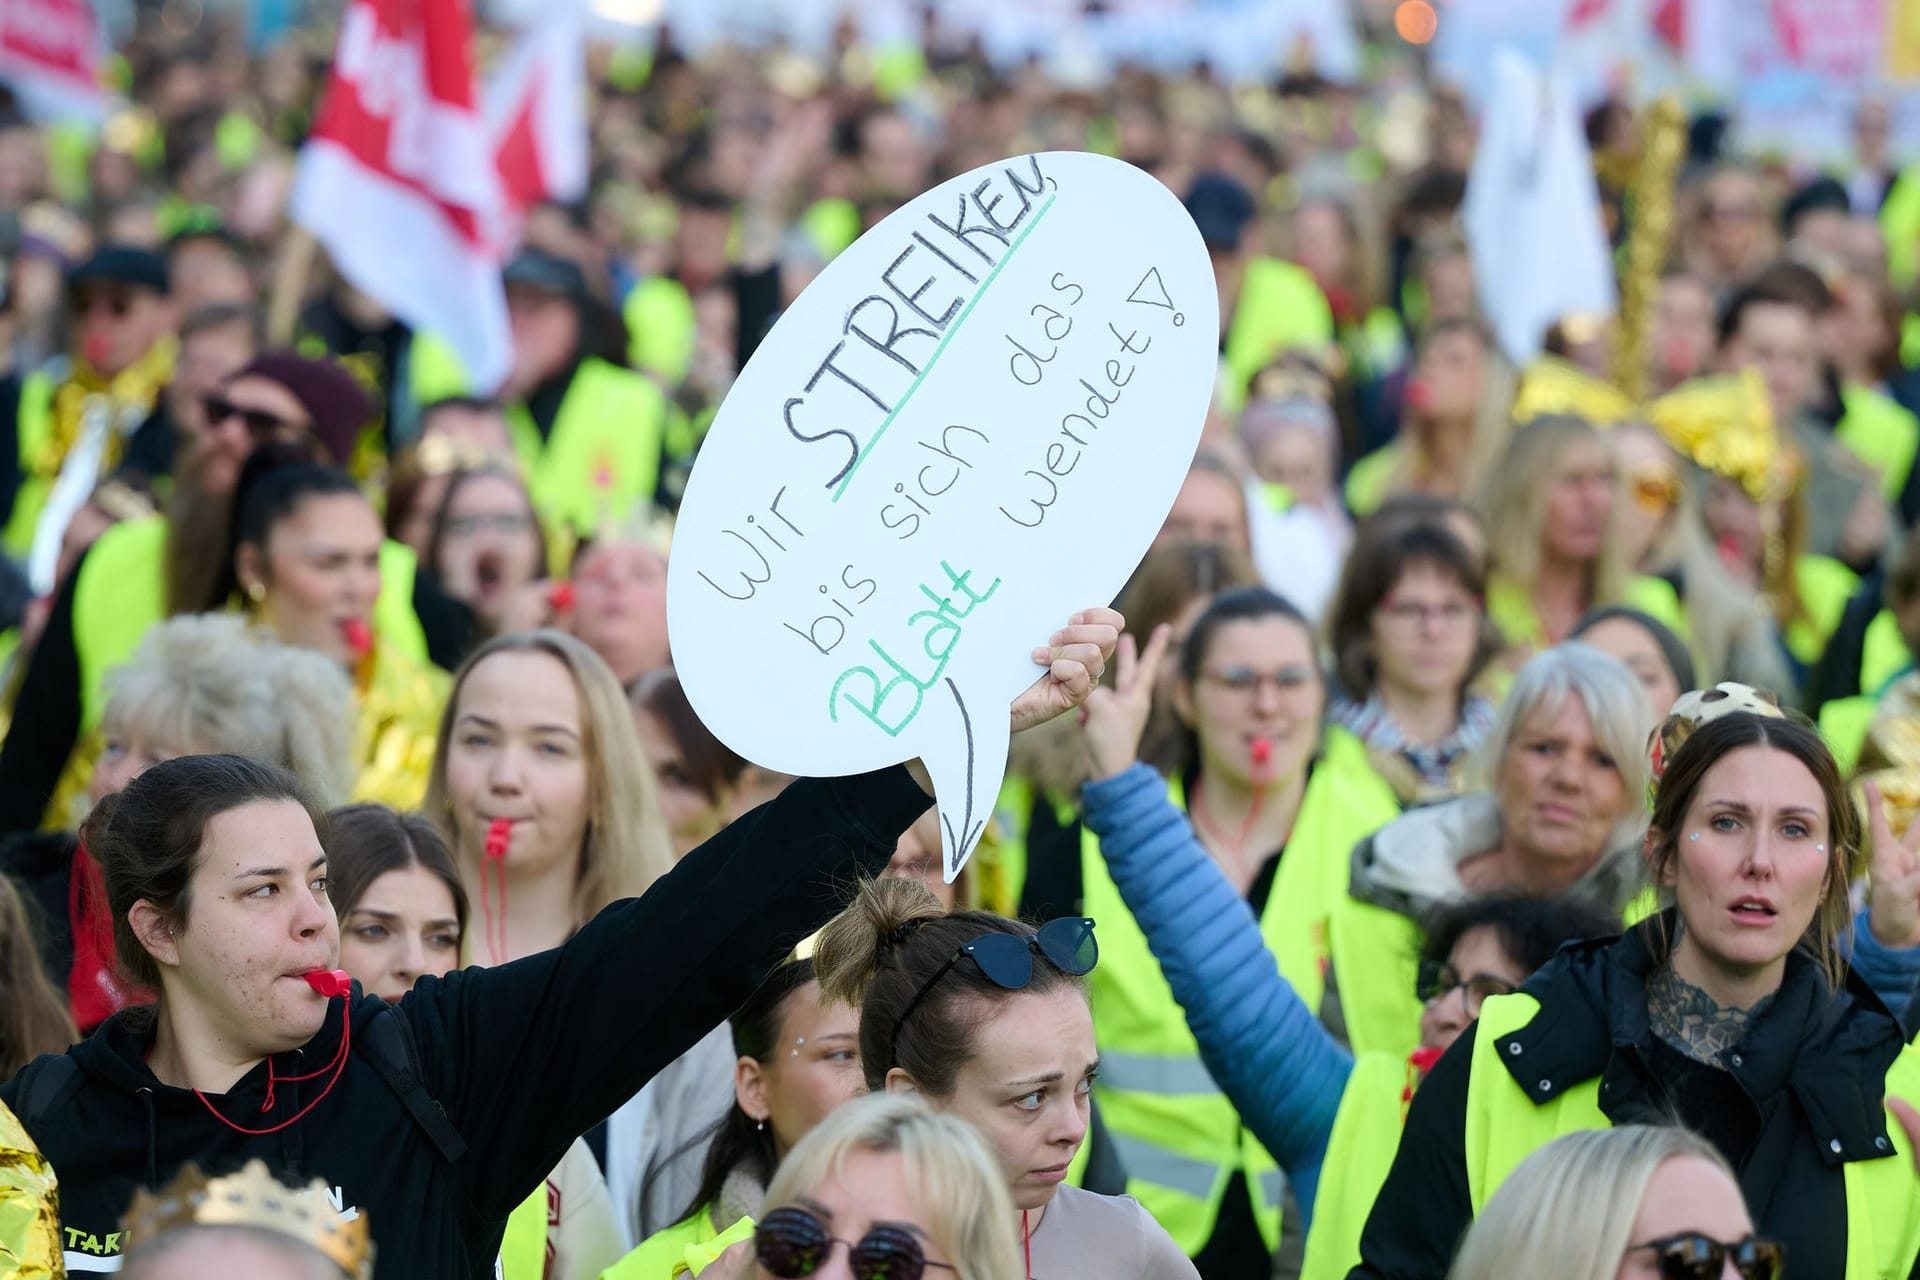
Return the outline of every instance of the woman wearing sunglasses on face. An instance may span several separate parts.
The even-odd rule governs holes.
[[[971,1122],[993,1149],[1010,1189],[1028,1278],[1046,1280],[1098,1275],[1105,1280],[1160,1280],[1197,1275],[1184,1253],[1133,1198],[1099,1196],[1066,1183],[1087,1135],[1091,1088],[1099,1064],[1085,979],[1098,959],[1093,920],[1065,917],[1034,928],[987,912],[944,912],[924,885],[898,878],[865,884],[853,904],[823,930],[815,949],[815,969],[826,997],[860,1005],[860,1055],[865,1078],[871,1090],[916,1094],[933,1107]]]
[[[1721,1154],[1696,1134],[1671,1126],[1626,1125],[1616,1129],[1578,1132],[1553,1140],[1523,1161],[1469,1230],[1449,1275],[1451,1280],[1530,1275],[1552,1276],[1560,1280],[1781,1280],[1786,1250],[1776,1242],[1756,1235],[1737,1180]]]
[[[104,1241],[112,1237],[136,1185],[160,1185],[188,1160],[236,1164],[257,1155],[277,1172],[324,1171],[346,1206],[406,1205],[406,1212],[372,1216],[383,1269],[400,1276],[491,1277],[507,1216],[554,1168],[570,1144],[749,997],[768,971],[841,902],[847,880],[881,870],[931,792],[923,770],[901,766],[854,778],[799,781],[695,851],[643,896],[605,906],[560,946],[518,961],[421,980],[397,1007],[351,990],[330,998],[340,945],[315,818],[289,775],[233,757],[196,756],[163,763],[141,775],[88,826],[89,844],[102,863],[119,961],[159,997],[151,1009],[123,1011],[66,1056],[39,1059],[0,1092],[61,1176],[63,1225]],[[1075,616],[1037,656],[1046,671],[1009,709],[1016,732],[1081,704],[1118,638],[1119,615],[1093,609]],[[412,1038],[411,1071],[396,1072],[390,1033]]]
[[[1358,1235],[1398,1143],[1407,1100],[1440,1055],[1477,1015],[1485,997],[1514,991],[1566,941],[1615,933],[1619,920],[1577,901],[1501,895],[1468,898],[1432,915],[1419,942],[1419,1047],[1411,1054],[1381,1051],[1352,1055],[1319,1023],[1279,970],[1255,919],[1197,842],[1184,815],[1169,801],[1161,778],[1133,756],[1167,638],[1163,631],[1136,662],[1131,637],[1122,638],[1113,679],[1089,699],[1084,732],[1090,780],[1083,794],[1088,823],[1099,836],[1109,870],[1176,999],[1208,1071],[1248,1129],[1283,1168],[1309,1227],[1303,1275],[1309,1280],[1340,1280],[1358,1259]]]
[[[1013,1280],[1020,1276],[1019,1248],[1005,1184],[975,1128],[900,1095],[876,1094],[845,1103],[795,1147],[767,1192],[765,1213],[750,1239],[734,1245],[701,1275],[707,1280]]]
[[[1825,743],[1740,685],[1683,698],[1654,743],[1662,769],[1644,853],[1655,880],[1674,905],[1613,940],[1566,948],[1517,995],[1492,997],[1414,1097],[1401,1146],[1362,1235],[1359,1277],[1442,1277],[1461,1231],[1531,1151],[1567,1131],[1675,1119],[1698,1129],[1735,1168],[1762,1231],[1787,1245],[1798,1275],[1855,1279],[1909,1276],[1920,1253],[1920,1186],[1902,1130],[1888,1121],[1883,1102],[1920,1090],[1920,1050],[1907,1048],[1905,1028],[1841,957],[1839,939],[1849,920],[1848,873],[1860,844],[1859,820]],[[1910,946],[1920,935],[1920,826],[1895,842],[1871,789],[1874,901],[1867,927],[1882,941]]]

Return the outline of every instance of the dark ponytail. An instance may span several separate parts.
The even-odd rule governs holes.
[[[650,1187],[664,1169],[692,1151],[707,1148],[697,1192],[671,1221],[682,1222],[716,1202],[730,1176],[738,1169],[764,1188],[771,1180],[778,1163],[773,1130],[750,1117],[741,1109],[736,1096],[721,1119],[649,1169],[639,1198],[644,1205]],[[743,1006],[729,1018],[734,1054],[766,1064],[773,1060],[790,998],[816,978],[812,959],[800,959],[776,967]]]

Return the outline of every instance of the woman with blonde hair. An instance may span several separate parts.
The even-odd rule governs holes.
[[[64,1000],[48,979],[36,951],[37,932],[24,902],[10,877],[0,874],[0,1079],[10,1078],[38,1055],[63,1051],[78,1037]]]
[[[480,905],[484,935],[469,951],[474,960],[496,965],[559,945],[606,904],[642,893],[673,865],[656,784],[639,741],[625,694],[605,663],[579,639],[554,630],[499,636],[476,649],[458,673],[439,729],[424,809],[441,824],[472,899]]]
[[[915,1097],[877,1093],[842,1105],[795,1145],[772,1182],[751,1240],[737,1244],[703,1275],[735,1280],[860,1277],[917,1280],[936,1272],[960,1280],[1015,1280],[1023,1274],[1008,1193],[985,1143],[965,1121],[933,1111]]]
[[[1618,466],[1598,432],[1584,420],[1563,415],[1539,418],[1516,433],[1499,468],[1487,475],[1477,502],[1487,523],[1492,564],[1488,579],[1488,613],[1499,628],[1515,664],[1567,637],[1582,616],[1595,607],[1626,602],[1680,631],[1684,628],[1676,595],[1666,582],[1632,575],[1615,536]]]
[[[1522,1162],[1469,1230],[1449,1273],[1450,1280],[1477,1280],[1496,1276],[1550,1275],[1568,1280],[1633,1280],[1673,1277],[1721,1280],[1728,1265],[1741,1280],[1777,1280],[1784,1273],[1785,1251],[1777,1242],[1756,1235],[1738,1183],[1725,1158],[1704,1139],[1682,1127],[1639,1124],[1567,1134],[1542,1147]]]
[[[101,719],[103,743],[83,799],[88,810],[153,764],[184,755],[234,752],[294,771],[326,804],[344,802],[353,784],[354,705],[351,682],[340,666],[314,650],[278,645],[234,613],[172,617],[151,627],[130,660],[108,677],[108,700]],[[97,868],[73,829],[19,835],[0,848],[0,870],[18,881],[44,921],[41,951],[48,977],[65,993],[75,1022],[84,1033],[127,1004],[135,994],[113,972],[111,926]],[[73,814],[74,829],[86,812]]]
[[[1517,376],[1483,325],[1471,319],[1455,318],[1435,322],[1421,339],[1406,389],[1399,437],[1354,464],[1345,487],[1349,507],[1359,518],[1371,514],[1388,497],[1409,491],[1459,499],[1474,493],[1500,459],[1511,430],[1510,418]]]

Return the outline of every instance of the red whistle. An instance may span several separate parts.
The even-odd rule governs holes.
[[[561,581],[552,585],[548,592],[547,602],[552,612],[559,613],[570,611],[575,605],[575,590],[571,581]]]
[[[351,980],[346,970],[315,970],[302,975],[305,981],[317,993],[327,998],[351,995]]]
[[[1421,411],[1427,408],[1431,402],[1431,392],[1428,384],[1419,379],[1412,379],[1407,382],[1404,393],[1405,404],[1414,411]]]
[[[349,619],[340,623],[341,634],[355,657],[363,657],[369,653],[373,645],[373,639],[369,626],[361,619]]]
[[[97,330],[89,330],[82,341],[82,354],[87,363],[97,369],[108,360],[110,352],[110,340],[106,334]]]
[[[1264,767],[1270,761],[1272,750],[1272,741],[1265,738],[1257,738],[1252,740],[1250,746],[1251,758],[1254,765],[1258,767]]]
[[[484,853],[487,858],[504,859],[507,855],[511,837],[512,820],[502,818],[493,820],[489,825],[485,840]]]

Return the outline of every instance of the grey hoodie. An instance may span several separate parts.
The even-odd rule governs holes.
[[[1502,819],[1493,796],[1476,793],[1409,811],[1357,845],[1352,856],[1351,894],[1355,898],[1420,921],[1435,908],[1472,896],[1458,870],[1465,860],[1498,847],[1502,837]],[[1589,898],[1611,912],[1621,912],[1645,885],[1636,829],[1629,829],[1575,885],[1573,892]]]

